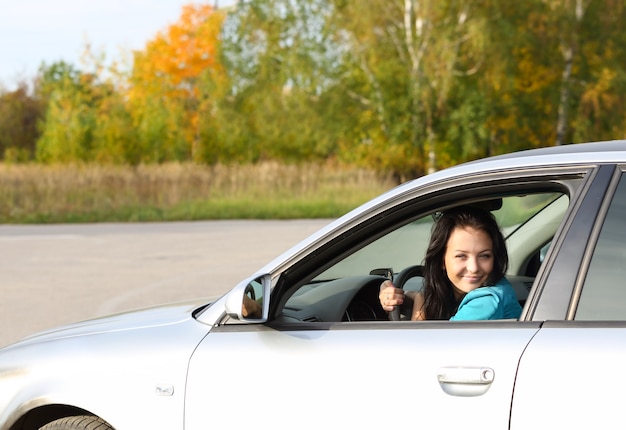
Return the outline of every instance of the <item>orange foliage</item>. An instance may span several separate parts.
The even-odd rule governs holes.
[[[141,81],[154,79],[165,80],[173,87],[186,86],[207,69],[215,69],[219,71],[221,67],[217,57],[218,51],[219,36],[224,14],[213,9],[210,5],[204,4],[200,5],[188,4],[183,7],[179,21],[173,24],[163,32],[158,33],[156,37],[147,44],[144,51],[135,53],[134,78]]]
[[[219,38],[225,14],[206,4],[183,6],[180,19],[147,43],[145,50],[134,52],[134,63],[130,81],[129,96],[132,117],[137,128],[141,130],[139,139],[144,147],[151,147],[157,139],[160,153],[154,156],[158,159],[171,157],[174,153],[177,158],[196,157],[198,140],[200,107],[208,102],[201,102],[200,77],[205,73],[211,73],[213,79],[219,78],[225,74],[219,60]]]

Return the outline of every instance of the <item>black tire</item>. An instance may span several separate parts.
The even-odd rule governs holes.
[[[41,430],[115,430],[107,422],[97,417],[89,415],[85,415],[81,416],[76,416],[61,418],[47,424],[39,429]]]

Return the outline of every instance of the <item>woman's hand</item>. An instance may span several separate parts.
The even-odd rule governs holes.
[[[252,299],[248,295],[244,294],[243,298],[242,309],[242,316],[245,318],[262,318],[262,307],[257,301]]]
[[[403,304],[405,298],[405,294],[403,290],[395,287],[391,281],[387,280],[382,283],[380,287],[379,300],[383,309],[388,312],[394,311],[395,306],[399,306]]]

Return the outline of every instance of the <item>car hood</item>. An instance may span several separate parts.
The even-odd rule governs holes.
[[[151,415],[153,422],[163,423],[162,428],[180,428],[178,417],[183,417],[184,393],[189,359],[198,345],[211,330],[212,325],[197,321],[194,312],[207,306],[211,299],[172,304],[99,318],[56,328],[26,338],[0,350],[0,428],[9,428],[18,415],[7,416],[5,411],[21,411],[49,405],[73,405],[99,416],[105,416],[114,428],[122,428],[115,423],[128,421],[129,417]],[[128,428],[144,428],[138,422]]]
[[[195,312],[209,306],[216,298],[206,298],[190,301],[170,304],[116,314],[57,327],[29,336],[6,348],[17,345],[24,346],[30,344],[47,342],[67,338],[106,333],[167,326],[177,324],[192,319]]]

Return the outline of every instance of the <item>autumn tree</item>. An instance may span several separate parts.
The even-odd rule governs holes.
[[[17,89],[11,91],[0,91],[0,155],[4,160],[13,161],[27,161],[34,157],[35,146],[39,135],[37,124],[43,116],[43,103],[30,89],[26,82],[20,82]]]
[[[624,6],[619,1],[607,0],[598,1],[578,0],[535,0],[523,2],[485,1],[485,13],[493,18],[488,21],[487,32],[493,40],[490,44],[491,61],[485,62],[485,73],[480,83],[486,106],[490,106],[486,123],[491,147],[498,153],[565,143],[617,138],[623,136],[624,106],[622,102],[625,78],[624,35],[619,29],[624,18]]]
[[[199,152],[199,133],[200,107],[207,109],[207,105],[200,102],[202,93],[198,86],[200,76],[210,70],[217,74],[222,73],[217,53],[223,13],[215,10],[210,5],[196,5],[190,4],[183,7],[179,20],[149,42],[144,50],[135,52],[133,68],[130,79],[129,104],[134,123],[138,133],[138,143],[143,161],[153,161],[197,159]]]
[[[567,126],[562,143],[617,139],[626,137],[626,102],[623,96],[626,90],[626,35],[622,28],[626,15],[626,3],[617,0],[585,1],[578,0],[573,4],[565,4],[567,13],[566,17],[573,22],[571,31],[576,32],[574,43],[571,78],[566,84],[569,97],[563,98],[567,111],[572,113],[565,117]]]

